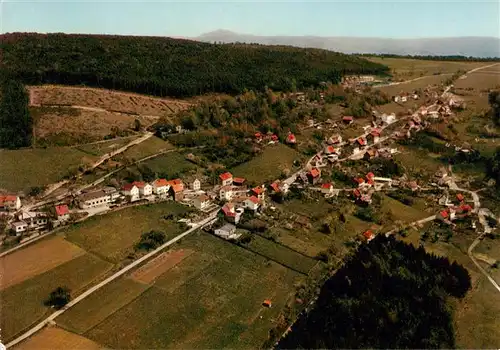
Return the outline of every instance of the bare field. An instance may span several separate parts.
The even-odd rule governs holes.
[[[31,278],[77,257],[83,255],[85,251],[60,237],[52,237],[49,239],[43,240],[35,244],[0,258],[0,290],[2,290]]]
[[[378,63],[386,65],[391,69],[392,73],[397,80],[406,80],[416,78],[422,76],[437,74],[454,73],[460,70],[464,70],[466,71],[489,64],[485,62],[462,62],[442,61],[420,60],[416,59],[396,58],[369,57],[368,60]]]
[[[14,347],[17,350],[69,350],[67,349],[76,350],[92,350],[103,349],[103,347],[92,341],[79,335],[72,333],[58,327],[46,327],[34,335],[34,336]]]
[[[121,113],[102,111],[81,110],[69,107],[32,107],[31,112],[34,118],[35,124],[34,131],[37,145],[49,145],[66,146],[102,140],[105,136],[112,135],[114,131],[119,133],[123,136],[135,133],[132,129],[135,119],[139,120],[142,126],[147,127],[153,123],[156,119],[138,117]]]
[[[146,284],[152,283],[158,277],[178,264],[183,260],[193,253],[193,250],[187,249],[181,249],[174,251],[170,251],[163,253],[140,268],[130,275],[130,278],[138,282]]]
[[[30,93],[31,105],[73,105],[100,108],[108,110],[141,115],[162,116],[174,113],[179,110],[187,108],[190,104],[181,100],[156,98],[138,94],[122,92],[104,89],[81,87],[73,87],[49,85],[43,86],[32,86],[28,88]]]
[[[423,89],[431,85],[435,85],[437,86],[443,84],[444,81],[450,78],[450,75],[436,75],[432,76],[428,76],[418,80],[406,83],[395,85],[389,86],[385,86],[377,88],[390,95],[390,96],[395,95],[401,92],[409,92],[418,89]]]

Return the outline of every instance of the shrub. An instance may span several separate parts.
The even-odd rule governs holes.
[[[58,287],[53,291],[52,291],[47,299],[44,303],[47,306],[53,307],[57,309],[60,309],[66,305],[71,299],[70,289],[68,287],[62,286],[64,287]]]

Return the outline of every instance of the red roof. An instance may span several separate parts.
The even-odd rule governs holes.
[[[374,238],[374,233],[370,230],[368,230],[364,232],[363,235],[366,239],[370,239]]]
[[[67,214],[69,214],[69,209],[67,205],[57,205],[59,206],[55,206],[55,208],[57,216],[61,216]]]
[[[360,197],[361,195],[360,191],[357,189],[356,188],[353,192],[354,196],[356,197]]]
[[[171,187],[172,189],[175,193],[180,192],[184,190],[184,188],[183,184],[173,184]]]
[[[249,200],[255,204],[258,204],[259,203],[259,199],[257,197],[253,196],[249,197],[248,200]]]
[[[170,180],[170,183],[173,185],[177,185],[182,184],[182,180],[180,179],[172,179],[174,180]]]
[[[222,208],[222,210],[226,216],[230,216],[233,217],[237,214],[234,211],[234,206],[230,203],[226,203]]]
[[[243,184],[246,180],[247,179],[243,178],[236,177],[234,178],[233,179],[233,183]]]
[[[313,168],[310,172],[310,175],[314,178],[318,177],[319,175],[320,177],[320,173],[318,169],[317,168]]]
[[[158,179],[154,181],[154,185],[157,187],[161,187],[168,186],[169,184],[169,182],[165,179]]]
[[[287,138],[287,142],[291,143],[295,143],[296,142],[296,138],[294,134],[290,133],[291,134],[288,134]]]
[[[264,192],[264,188],[260,187],[256,187],[252,189],[252,193],[253,192],[258,195],[262,194]]]
[[[468,211],[472,210],[472,207],[470,205],[466,204],[462,205],[461,204],[460,209],[463,211]]]
[[[361,184],[365,182],[363,178],[359,177],[361,178],[355,178],[355,181],[359,184]]]
[[[456,196],[456,197],[459,201],[463,201],[464,200],[464,196],[460,193],[459,192]]]
[[[449,214],[448,213],[446,210],[444,210],[440,212],[440,214],[443,218],[447,218]]]
[[[371,185],[374,185],[375,181],[374,183],[373,179],[369,178],[371,179],[368,179],[367,183]]]
[[[335,148],[332,146],[327,146],[327,153],[333,153],[335,152]]]
[[[258,133],[255,133],[255,137],[258,138],[262,138],[262,134],[260,132],[256,132]]]
[[[331,183],[325,183],[324,185],[323,183],[321,187],[325,189],[329,189],[333,186],[332,185]]]
[[[366,140],[363,138],[358,138],[357,141],[359,144],[363,146],[366,145]]]
[[[275,192],[280,192],[279,184],[277,182],[273,182],[270,186]]]
[[[381,133],[379,129],[374,129],[371,131],[371,135],[374,136],[380,136]]]
[[[122,190],[127,191],[129,191],[135,186],[134,183],[129,183],[131,184],[125,184],[122,188]]]
[[[227,173],[220,174],[219,177],[222,180],[227,180],[232,178],[233,177],[231,173],[229,172],[225,172]]]
[[[139,188],[141,188],[145,187],[146,183],[142,181],[135,181],[131,184],[134,185]]]
[[[373,179],[375,176],[373,172],[369,172],[366,176],[367,179]]]
[[[273,141],[277,141],[278,140],[278,136],[274,134],[271,136],[271,138]]]
[[[18,197],[13,195],[6,195],[4,196],[0,196],[0,203],[5,202],[11,202],[16,201]]]
[[[353,117],[351,116],[344,116],[343,119],[343,121],[353,121]]]

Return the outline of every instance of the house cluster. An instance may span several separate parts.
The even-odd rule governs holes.
[[[264,133],[258,132],[254,135],[256,144],[257,143],[262,143],[264,142],[269,144],[273,144],[279,142],[279,137],[275,134],[269,131],[270,132]]]
[[[418,100],[419,98],[419,94],[415,91],[410,93],[406,92],[401,92],[400,94],[393,96],[393,101],[397,103],[404,103],[411,100]]]
[[[66,204],[61,204],[50,208],[48,211],[24,211],[16,216],[16,220],[10,224],[10,228],[14,231],[15,235],[20,235],[25,232],[38,231],[48,228],[50,224],[54,227],[67,222],[70,218],[70,210]]]
[[[446,223],[451,225],[454,220],[461,218],[467,217],[472,213],[473,209],[470,205],[465,202],[465,197],[462,193],[456,194],[456,201],[451,201],[446,193],[439,201],[440,205],[442,203],[448,208],[441,210],[436,217]]]
[[[16,211],[20,209],[21,207],[21,201],[19,196],[15,195],[0,195],[0,210],[5,211]]]

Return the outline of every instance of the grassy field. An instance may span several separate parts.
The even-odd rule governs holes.
[[[424,77],[421,79],[414,81],[397,85],[389,86],[385,86],[377,88],[383,91],[391,96],[400,93],[401,91],[406,92],[410,92],[416,89],[422,89],[427,87],[430,85],[440,85],[444,83],[448,79],[452,76],[450,75],[434,75],[432,76]],[[412,106],[412,102],[409,102],[404,105]]]
[[[88,253],[76,258],[23,282],[10,287],[0,292],[0,296],[2,311],[1,316],[2,341],[7,341],[41,319],[49,309],[43,305],[44,300],[47,298],[51,291],[60,286],[66,286],[70,288],[73,296],[81,293],[84,288],[99,278],[112,267],[112,265]]]
[[[13,253],[0,258],[0,265],[3,271],[0,283],[0,290],[2,290],[50,270],[85,253],[83,250],[60,237],[50,237],[49,239],[45,239],[38,243],[16,251]]]
[[[242,177],[246,178],[249,182],[261,183],[274,180],[280,177],[284,170],[293,171],[293,164],[294,160],[299,159],[300,155],[293,149],[282,144],[278,144],[276,145],[267,147],[264,152],[251,160],[236,167],[230,170],[234,176]]]
[[[105,89],[82,87],[74,87],[51,85],[29,87],[32,100],[35,104],[58,105],[75,105],[106,109],[106,110],[145,115],[164,116],[188,107],[190,105],[181,100],[156,98],[138,94],[121,92]]]
[[[105,136],[112,134],[115,129],[123,134],[133,134],[134,119],[139,119],[144,127],[150,126],[153,120],[149,118],[142,118],[120,113],[100,111],[82,110],[69,107],[31,107],[30,110],[34,120],[34,133],[37,146],[67,146],[89,142],[103,140]]]
[[[128,208],[101,216],[94,216],[83,222],[72,226],[63,232],[68,240],[101,257],[112,262],[118,262],[124,258],[131,249],[135,243],[139,241],[141,234],[153,230],[160,230],[165,232],[168,238],[180,233],[180,227],[174,222],[162,218],[169,213],[180,214],[187,211],[187,207],[181,205],[174,202],[166,202],[157,204],[145,206],[140,206]]]
[[[102,346],[90,340],[83,337],[67,331],[58,327],[45,327],[27,340],[12,348],[18,350],[64,350],[68,349],[75,350],[95,350],[102,349]]]
[[[388,229],[394,226],[394,222],[400,221],[403,223],[408,223],[425,218],[434,214],[430,214],[416,208],[404,204],[395,199],[391,198],[387,196],[383,196],[380,210],[386,213],[392,220],[383,227]]]
[[[101,156],[107,153],[114,151],[114,150],[124,146],[132,141],[139,136],[131,136],[124,138],[116,139],[112,139],[108,141],[97,143],[81,145],[76,147],[79,150],[93,156]]]
[[[14,192],[28,189],[33,186],[41,186],[57,182],[63,178],[72,169],[76,169],[81,165],[91,163],[95,158],[76,149],[63,147],[53,147],[55,148],[39,149],[0,150],[0,188],[6,189]]]
[[[173,149],[174,147],[172,144],[157,137],[154,136],[137,145],[131,147],[124,152],[118,157],[122,157],[122,156],[131,160],[138,160],[157,153],[166,150]]]
[[[185,159],[185,156],[177,152],[171,152],[151,159],[144,162],[140,163],[141,166],[146,166],[154,172],[158,174],[162,177],[169,178],[175,178],[180,177],[185,174],[196,171],[197,166],[190,162]],[[129,169],[134,171],[135,167]]]
[[[114,348],[257,348],[266,340],[269,330],[275,322],[275,318],[293,293],[293,285],[300,279],[300,275],[278,264],[269,261],[244,249],[205,233],[200,232],[185,238],[176,248],[191,249],[195,251],[173,268],[163,274],[145,291],[125,277],[121,283],[104,287],[103,295],[108,294],[118,297],[127,286],[136,291],[116,302],[110,296],[105,300],[96,297],[87,299],[77,308],[70,310],[60,322],[82,331],[88,329],[83,335],[101,344]],[[273,301],[273,308],[264,308],[261,304],[266,297]],[[101,312],[101,307],[108,308],[106,312]],[[126,305],[115,311],[122,303]],[[112,306],[106,306],[109,299]]]
[[[399,58],[390,58],[370,57],[369,60],[373,62],[380,63],[386,65],[390,68],[395,80],[406,80],[428,75],[450,73],[454,73],[459,70],[465,70],[465,71],[482,66],[486,65],[489,63],[481,62],[461,62],[439,61],[422,60]]]
[[[318,261],[300,254],[286,247],[257,235],[252,235],[252,240],[244,246],[247,249],[277,262],[296,271],[307,274]]]

